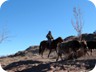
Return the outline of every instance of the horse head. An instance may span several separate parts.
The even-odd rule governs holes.
[[[55,40],[59,43],[63,42],[63,39],[60,37],[59,37]]]

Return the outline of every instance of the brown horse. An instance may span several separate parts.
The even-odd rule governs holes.
[[[76,54],[77,50],[81,49],[80,48],[84,49],[85,54],[86,52],[86,48],[87,50],[85,43],[84,42],[80,42],[76,40],[73,40],[71,41],[59,43],[57,45],[57,51],[58,55],[57,53],[58,56],[56,60],[57,62],[60,56],[61,60],[63,60],[62,55],[63,53],[65,55],[67,53],[72,55],[72,58],[76,58],[77,57]]]
[[[47,40],[41,41],[39,48],[39,55],[40,53],[43,58],[43,53],[45,50],[46,49],[50,50],[49,51],[48,58],[49,56],[53,49],[54,50],[55,50],[57,54],[57,44],[63,42],[63,39],[60,37],[58,37],[58,38],[52,41],[50,47]]]
[[[90,40],[92,41],[85,41],[89,51],[91,52],[91,56],[92,54],[92,49],[96,49],[96,41],[94,40]]]

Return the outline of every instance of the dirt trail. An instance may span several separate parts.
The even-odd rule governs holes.
[[[48,52],[45,52],[44,54],[44,58],[41,57],[38,53],[38,47],[34,48],[30,50],[30,49],[26,51],[23,51],[11,56],[2,57],[0,58],[0,62],[3,68],[9,72],[82,72],[80,71],[84,72],[88,72],[89,70],[93,69],[96,62],[96,50],[94,50],[93,55],[88,56],[88,55],[83,56],[81,57],[76,60],[62,60],[64,61],[58,60],[60,61],[56,62],[56,53],[52,53],[50,57],[51,58],[47,58]],[[25,55],[20,55],[23,53]]]

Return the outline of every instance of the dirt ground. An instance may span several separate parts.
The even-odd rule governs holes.
[[[57,56],[55,52],[53,52],[50,56],[50,58],[47,58],[48,52],[46,52],[44,53],[44,57],[42,58],[38,53],[38,47],[33,47],[35,48],[31,48],[31,50],[29,49],[27,49],[27,51],[22,52],[22,54],[25,53],[23,54],[25,55],[21,55],[21,53],[20,53],[10,56],[2,57],[0,58],[0,62],[2,66],[6,71],[11,72],[87,72],[93,69],[95,65],[96,61],[96,50],[93,50],[93,54],[91,55],[85,54],[87,55],[82,56],[79,58],[75,60],[62,60],[61,62],[60,58],[58,62],[56,62],[56,56]]]

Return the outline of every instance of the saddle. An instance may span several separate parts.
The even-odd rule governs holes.
[[[49,49],[51,44],[53,40],[53,39],[47,41],[48,45]]]

